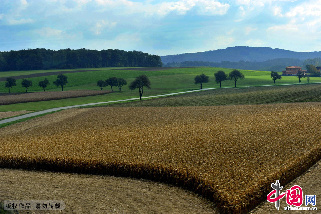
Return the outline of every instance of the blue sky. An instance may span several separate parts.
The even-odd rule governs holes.
[[[271,47],[297,51],[321,51],[321,0],[168,0],[164,1],[154,0],[6,0],[0,0],[0,51],[18,50],[32,48],[46,48],[56,50],[66,48],[76,49],[81,48],[95,49],[99,50],[108,49],[136,50],[159,55],[163,55],[198,52],[221,49],[234,46]]]

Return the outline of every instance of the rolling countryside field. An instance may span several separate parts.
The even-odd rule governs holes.
[[[13,125],[1,129],[1,137],[4,141],[0,146],[2,167],[19,167],[33,169],[60,170],[68,172],[110,174],[125,176],[138,177],[175,184],[194,191],[217,202],[219,207],[222,211],[233,212],[248,210],[261,201],[269,190],[271,182],[278,179],[283,183],[287,183],[303,172],[320,158],[320,117],[321,106],[317,103],[303,103],[299,104],[250,105],[209,107],[169,107],[119,108],[115,107],[74,110],[74,115],[63,119],[59,119],[59,112],[45,117],[35,126],[31,120],[24,123],[19,129]],[[294,131],[295,127],[300,127],[300,132]]]
[[[1,128],[0,135],[2,142],[0,146],[0,167],[70,172],[142,178],[172,184],[192,191],[214,202],[221,213],[234,213],[247,212],[266,199],[266,195],[270,192],[272,182],[279,179],[282,184],[288,183],[304,172],[321,158],[321,134],[320,130],[321,120],[321,84],[281,85],[297,83],[298,77],[284,77],[276,82],[276,86],[260,87],[253,86],[274,85],[269,72],[255,71],[242,71],[246,79],[238,81],[238,88],[233,88],[234,82],[226,81],[221,84],[225,88],[174,96],[100,107],[65,110]],[[194,85],[194,77],[202,73],[210,76],[210,81],[202,87],[218,88],[218,84],[214,82],[214,73],[220,69],[228,73],[232,69],[208,68],[178,68],[162,70],[122,70],[100,69],[93,71],[66,74],[70,81],[65,90],[100,90],[96,85],[97,80],[115,76],[125,78],[129,84],[138,75],[145,74],[150,78],[152,89],[144,91],[144,96],[198,89],[199,85]],[[138,91],[129,91],[128,86],[124,86],[124,90],[103,95],[48,101],[21,103],[0,106],[0,111],[39,110],[61,106],[138,97]],[[48,91],[60,91],[52,83]],[[310,83],[321,82],[321,78],[311,78]],[[22,92],[24,88],[16,86],[15,93]],[[5,93],[4,83],[0,82],[1,92]],[[48,78],[52,82],[57,76],[51,74]],[[43,90],[35,87],[29,90],[35,92]],[[33,77],[34,81],[41,80],[45,77]]]
[[[149,68],[127,68],[128,70],[121,70],[114,68],[104,68],[100,69],[91,69],[86,72],[77,72],[64,74],[68,77],[68,83],[65,88],[64,91],[75,90],[101,90],[96,84],[98,80],[104,80],[112,76],[124,78],[129,83],[133,81],[137,76],[144,74],[148,76],[151,82],[151,90],[144,90],[144,96],[149,96],[176,92],[180,92],[195,89],[199,89],[200,86],[194,84],[194,77],[203,73],[210,77],[210,82],[203,85],[206,88],[217,88],[220,86],[215,82],[214,73],[221,69],[227,73],[232,72],[232,69],[220,68],[175,68],[171,69],[165,68],[161,69]],[[0,106],[0,111],[19,111],[23,110],[36,111],[63,106],[75,105],[80,104],[106,101],[110,101],[138,97],[138,92],[129,90],[128,85],[124,85],[121,94],[116,87],[112,94],[73,98],[59,100],[43,101],[35,103],[31,103],[4,105]],[[245,75],[245,79],[237,82],[237,87],[268,85],[274,85],[269,72],[265,71],[252,71],[240,70]],[[28,89],[29,92],[41,92],[43,89],[38,86],[38,82],[47,78],[50,83],[46,91],[61,91],[61,89],[56,87],[53,82],[57,77],[57,75],[52,75],[46,76],[28,78],[33,82],[33,86]],[[281,80],[277,80],[275,85],[290,84],[298,83],[298,78],[294,76],[284,76]],[[24,93],[26,89],[21,86],[21,79],[17,79],[17,85],[11,89],[11,93]],[[16,72],[0,72],[2,77],[15,75],[15,73],[22,75],[24,72],[18,71]],[[222,87],[234,87],[234,82],[230,80],[222,82]],[[5,83],[3,80],[0,84],[0,93],[8,94],[8,89],[4,87]],[[321,82],[321,78],[311,78],[310,83]],[[30,75],[33,71],[27,71],[26,74]],[[110,90],[110,87],[106,87],[102,90]],[[306,78],[301,81],[306,84]],[[58,75],[61,71],[55,71]],[[36,74],[40,71],[34,71]],[[63,70],[69,72],[71,70]],[[52,70],[47,72],[52,73]]]

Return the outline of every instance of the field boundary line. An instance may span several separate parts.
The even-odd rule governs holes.
[[[64,110],[74,108],[91,106],[103,104],[117,103],[122,102],[137,100],[139,100],[139,98],[128,98],[130,99],[125,99],[112,101],[108,101],[102,102],[92,103],[82,104],[70,106],[60,107],[43,110],[22,115],[15,117],[0,120],[0,125],[12,122],[19,120],[41,115],[50,113],[55,112],[60,110]],[[185,91],[181,92],[177,92],[166,94],[157,95],[153,95],[145,97],[142,97],[142,99],[148,99],[155,98],[164,97],[182,94],[197,92],[218,89],[216,88],[206,88],[202,89],[198,89]],[[235,88],[236,89],[252,87],[261,87],[259,86],[240,86],[239,88]],[[298,85],[298,83],[293,83],[295,84],[281,84],[281,86],[290,85]],[[272,87],[275,85],[260,85],[263,86],[268,87]],[[221,87],[224,88],[233,88],[235,87]],[[314,84],[320,84],[321,82],[317,82]],[[313,84],[315,83],[310,83]]]
[[[124,102],[128,101],[139,100],[139,98],[128,98],[130,99],[126,99],[111,101],[92,103],[82,104],[70,106],[61,107],[53,108],[35,112],[29,113],[22,115],[5,119],[1,120],[0,121],[0,125],[12,122],[19,120],[28,118],[43,115],[41,114],[46,114],[58,111],[63,110],[74,108],[84,107],[97,105]],[[153,98],[164,97],[182,94],[187,93],[198,92],[203,91],[217,89],[215,88],[204,88],[206,89],[188,90],[190,91],[181,92],[177,92],[166,94],[159,95],[155,95],[144,97],[141,98],[143,99],[148,99]]]

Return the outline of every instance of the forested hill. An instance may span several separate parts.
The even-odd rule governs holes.
[[[200,52],[196,53],[188,53],[176,55],[170,55],[161,57],[163,64],[172,63],[174,62],[179,63],[188,61],[217,62],[221,62],[225,61],[234,62],[244,61],[251,62],[261,62],[270,60],[283,58],[284,59],[294,59],[303,60],[315,58],[321,58],[321,52],[296,52],[287,50],[279,49],[274,49],[267,47],[257,47],[239,46],[234,47],[230,47],[225,49],[221,49],[213,51]]]
[[[152,55],[138,51],[125,51],[116,49],[100,50],[102,51],[83,49],[74,50],[70,49],[53,50],[45,49],[27,49],[29,50],[24,50],[4,52],[0,52],[0,71],[19,70],[32,70],[55,69],[91,68],[108,67],[161,67],[162,65],[161,58],[156,55]]]

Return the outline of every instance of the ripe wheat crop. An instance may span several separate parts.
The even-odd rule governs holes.
[[[194,191],[216,202],[222,212],[236,213],[248,210],[266,198],[266,194],[270,191],[270,184],[278,178],[283,185],[296,177],[321,158],[321,104],[315,103],[301,103],[297,104],[247,105],[229,106],[167,107],[111,107],[62,111],[57,113],[0,129],[1,142],[0,147],[0,166],[30,168],[88,173],[109,174],[145,178],[174,184]]]

